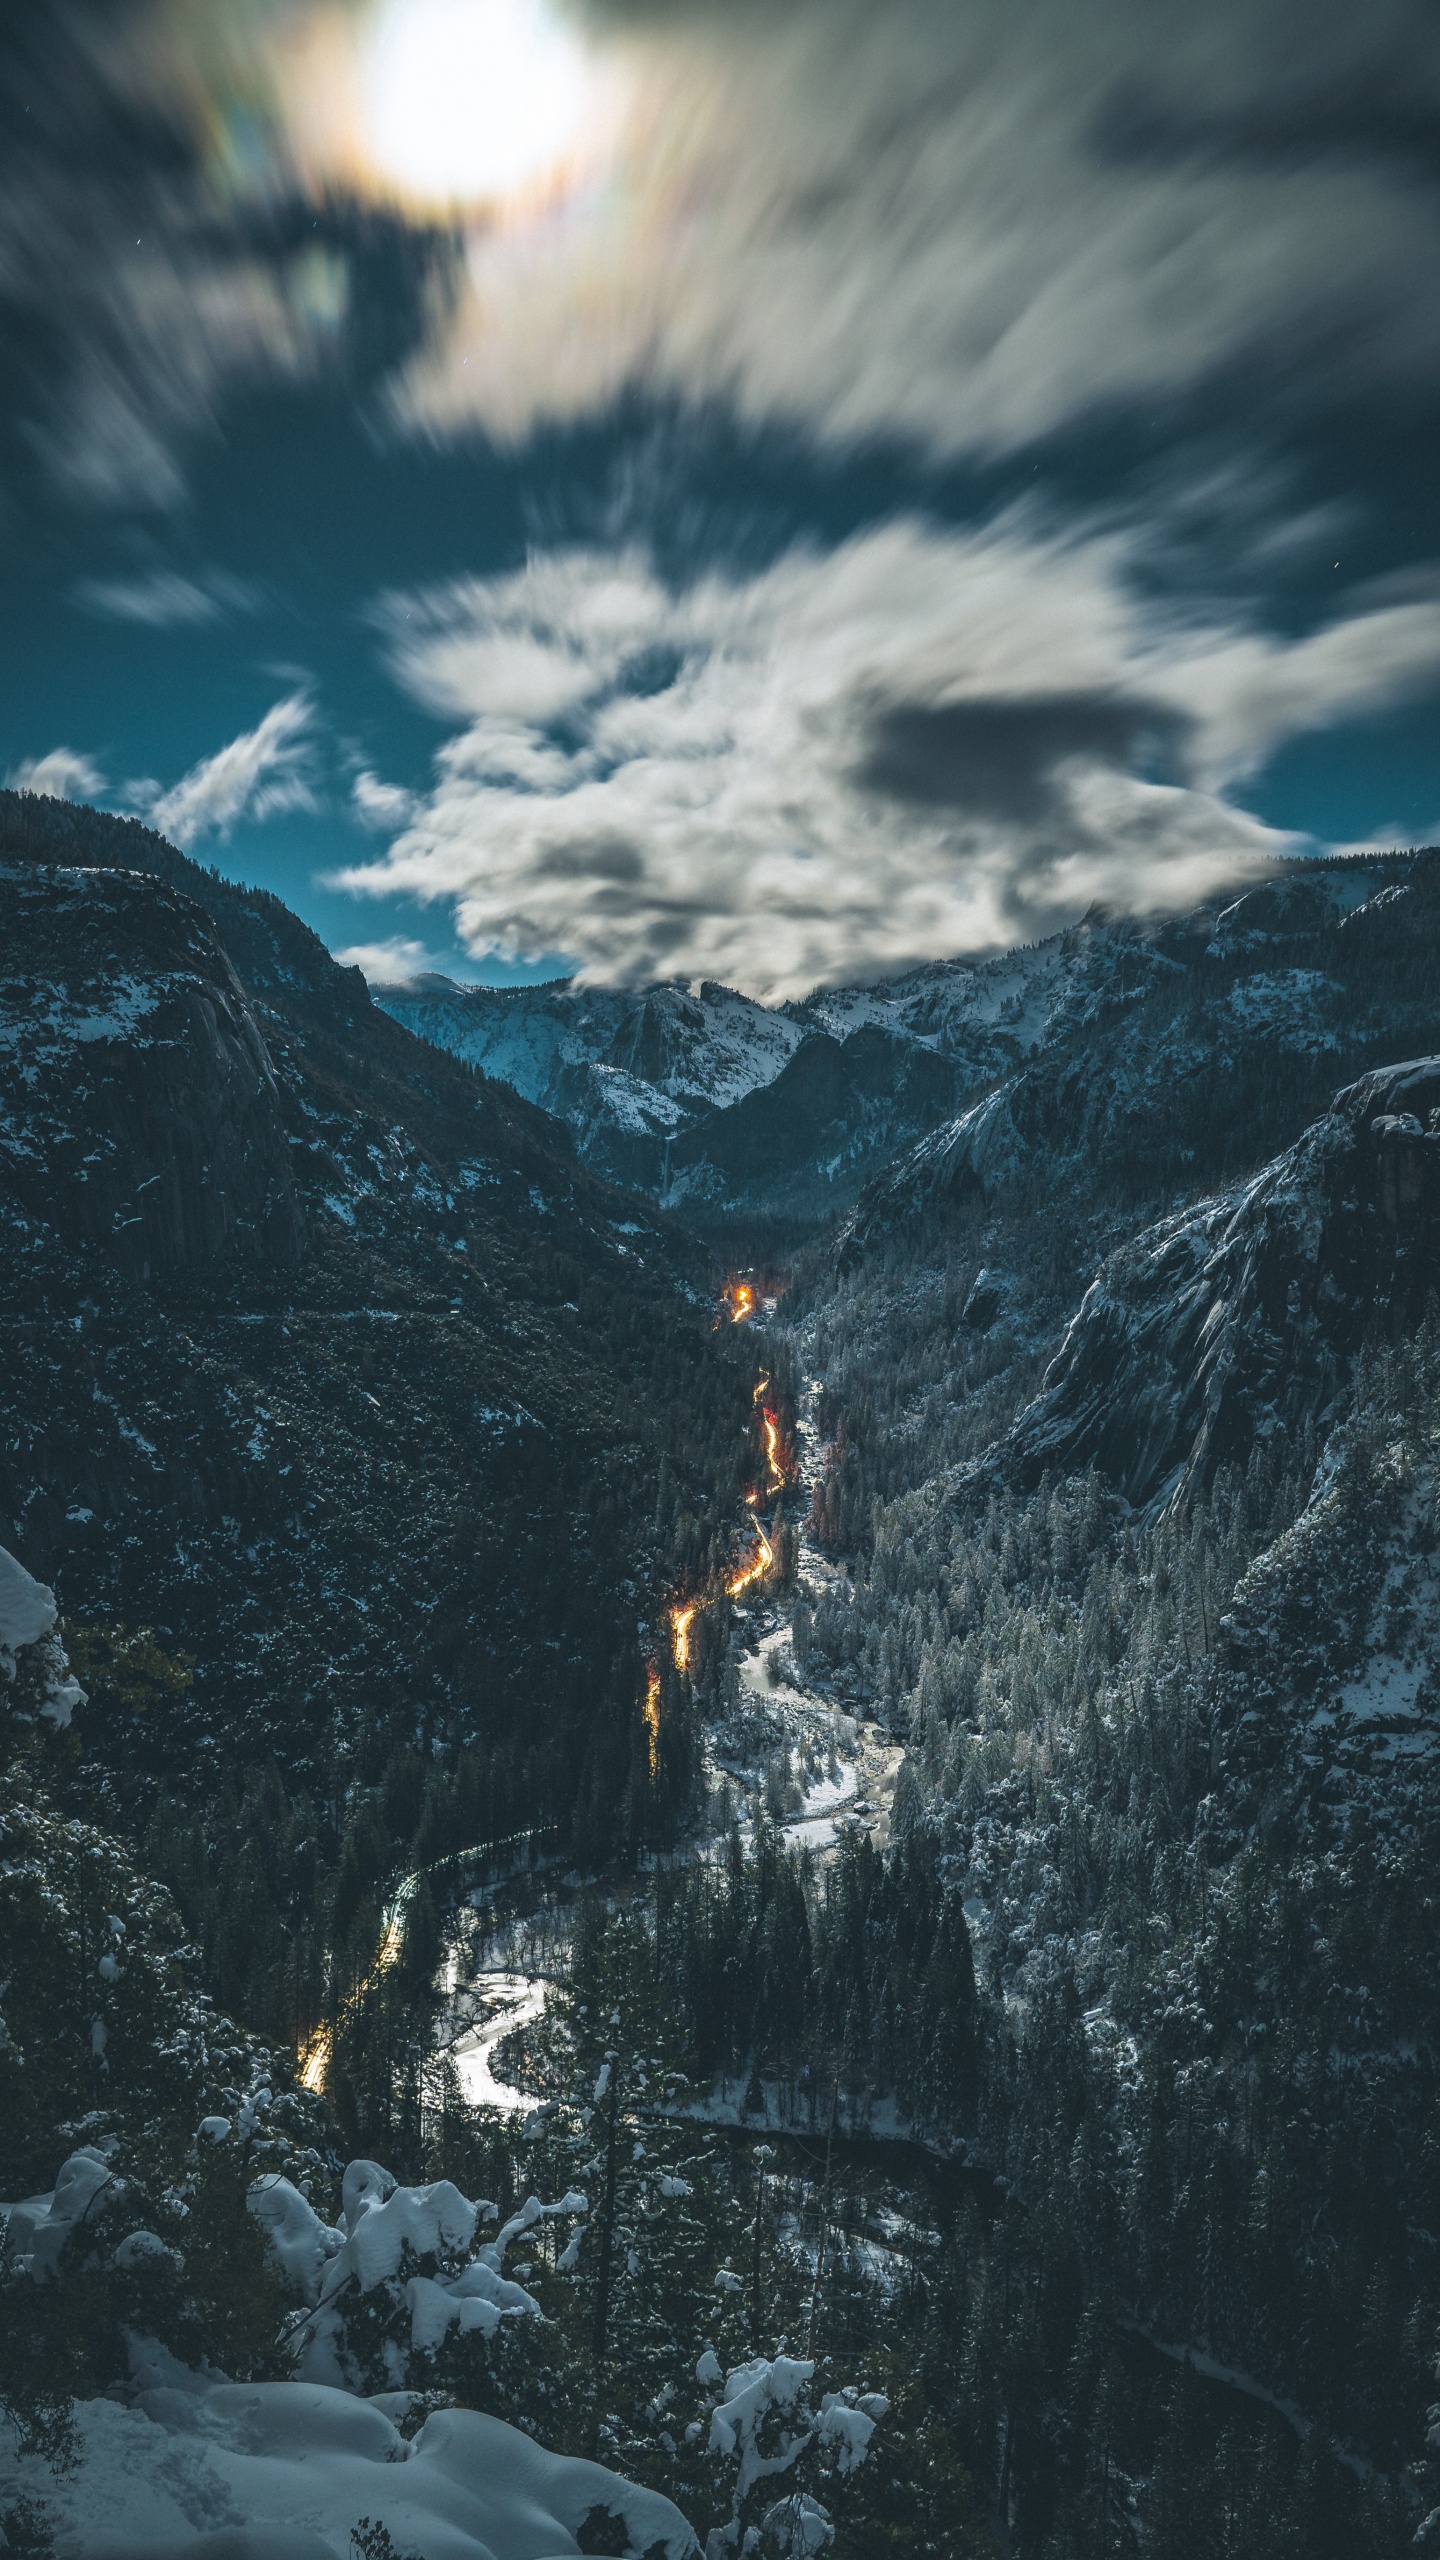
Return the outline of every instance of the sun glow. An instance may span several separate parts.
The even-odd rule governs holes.
[[[439,206],[502,201],[556,182],[576,153],[595,99],[598,77],[589,51],[550,0],[381,0],[366,41],[361,73],[362,105],[369,154],[381,176],[413,199]]]

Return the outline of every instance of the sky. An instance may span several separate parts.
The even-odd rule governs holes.
[[[437,968],[476,980],[717,978],[768,1000],[1051,933],[1095,904],[1143,917],[1225,893],[1291,856],[1440,837],[1440,21],[1426,0],[884,0],[57,0],[0,19],[0,776],[144,817],[198,858],[275,890],[373,978]]]

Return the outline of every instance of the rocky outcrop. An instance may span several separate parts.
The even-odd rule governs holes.
[[[1367,1334],[1398,1337],[1417,1325],[1440,1276],[1440,1056],[1376,1071],[1339,1093],[1330,1112],[1252,1180],[1160,1222],[1116,1254],[1085,1295],[1035,1401],[1022,1413],[998,1456],[1008,1478],[1032,1484],[1049,1468],[1067,1474],[1096,1466],[1137,1506],[1208,1483],[1223,1462],[1244,1463],[1258,1437],[1324,1415]]]
[[[736,1212],[749,1207],[779,1216],[823,1210],[832,1194],[849,1190],[855,1176],[953,1107],[961,1082],[951,1061],[926,1047],[900,1040],[872,1024],[838,1040],[823,1032],[808,1034],[773,1081],[677,1136],[667,1151],[664,1200],[683,1209],[710,1206]]]
[[[303,1233],[280,1100],[266,1045],[240,981],[204,916],[181,892],[129,873],[23,864],[0,868],[6,927],[0,967],[0,1182],[20,1229],[96,1257],[98,1265],[142,1282],[228,1257],[287,1271],[300,1261]]]
[[[927,1135],[867,1184],[837,1237],[836,1256],[839,1269],[850,1269],[895,1231],[914,1227],[935,1211],[974,1201],[989,1205],[1024,1172],[1033,1152],[1033,1137],[1017,1123],[1017,1110],[1032,1090],[1019,1076],[1004,1083],[966,1111]]]

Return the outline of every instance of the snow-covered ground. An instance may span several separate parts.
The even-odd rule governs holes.
[[[455,2014],[473,2005],[475,2022],[462,2030],[449,2046],[466,2102],[512,2112],[531,2110],[536,2101],[496,2075],[492,2062],[496,2047],[513,2032],[532,2023],[542,2013],[550,1985],[543,1977],[509,1972],[480,1973],[468,1986],[454,1985]]]

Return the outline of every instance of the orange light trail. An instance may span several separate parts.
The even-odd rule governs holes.
[[[649,1773],[652,1782],[658,1774],[661,1685],[659,1666],[652,1663],[647,1670],[647,1691],[644,1709],[644,1716],[647,1733]]]
[[[758,1301],[755,1287],[747,1281],[731,1279],[722,1293],[721,1304],[733,1324],[743,1322],[757,1311]]]
[[[726,1595],[735,1596],[763,1577],[773,1562],[773,1548],[758,1517],[754,1523],[759,1550],[748,1566],[738,1570],[725,1582]]]
[[[342,2023],[354,2016],[369,1991],[398,1963],[404,1947],[408,1909],[421,1879],[420,1870],[404,1876],[383,1916],[380,1941],[371,1970],[349,1995],[339,2015]],[[311,2095],[323,2092],[333,2053],[334,2030],[328,2022],[314,2029],[299,2059],[299,2082]]]
[[[771,1382],[769,1373],[762,1371],[752,1393],[764,1440],[769,1493],[782,1493],[788,1477],[780,1455],[780,1428],[777,1411],[763,1400]],[[691,1666],[693,1624],[700,1612],[714,1605],[715,1593],[671,1605],[668,1614],[674,1663],[682,1673]],[[725,1595],[736,1597],[762,1579],[775,1562],[772,1540],[756,1516],[753,1523],[758,1545],[748,1562],[729,1573],[722,1586]],[[725,1300],[735,1322],[754,1307],[754,1293],[748,1284],[735,1282],[727,1288]],[[752,1513],[758,1509],[761,1494],[753,1489],[744,1498]],[[651,1706],[647,1697],[646,1717],[649,1724]]]
[[[754,1391],[753,1400],[759,1406],[771,1491],[778,1491],[785,1483],[785,1471],[779,1461],[779,1427],[778,1418],[773,1408],[761,1401],[770,1382],[769,1373],[762,1373]]]

